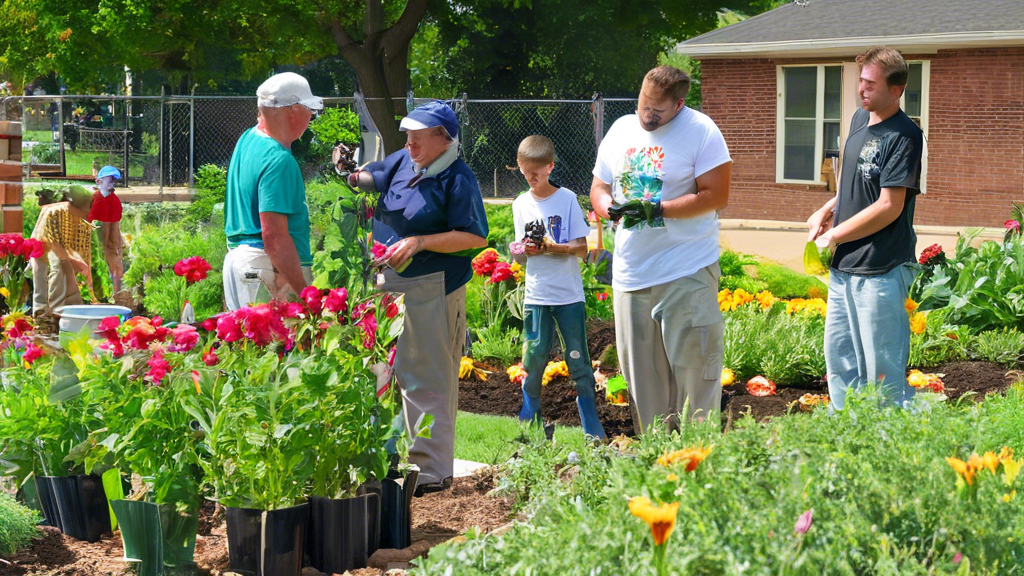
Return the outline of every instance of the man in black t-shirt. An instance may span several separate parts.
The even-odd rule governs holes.
[[[889,48],[872,48],[857,58],[860,69],[858,88],[862,109],[855,112],[844,151],[838,194],[808,219],[809,239],[833,250],[825,331],[825,351],[831,407],[843,410],[847,391],[870,382],[879,385],[888,401],[905,407],[915,393],[906,381],[906,369],[911,336],[905,301],[917,270],[915,262],[916,238],[912,224],[916,196],[919,192],[923,141],[921,129],[900,109],[900,99],[907,84],[909,68],[900,53]]]

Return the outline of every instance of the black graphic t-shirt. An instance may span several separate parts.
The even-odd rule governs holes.
[[[878,200],[882,188],[906,187],[907,191],[903,208],[898,218],[883,229],[862,239],[838,245],[831,266],[843,272],[865,275],[882,275],[904,263],[916,261],[916,237],[912,225],[916,197],[919,192],[923,138],[922,130],[901,110],[883,122],[869,126],[869,113],[861,108],[854,115],[843,155],[839,196],[835,211],[834,225],[839,225]]]

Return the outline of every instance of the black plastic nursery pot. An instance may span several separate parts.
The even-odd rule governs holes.
[[[55,518],[59,519],[55,525],[65,534],[73,538],[89,542],[97,542],[102,534],[111,532],[109,507],[100,476],[95,475],[62,477],[37,477],[37,487],[40,487],[41,502],[51,497],[41,495],[48,487],[52,494],[52,502],[56,507]],[[46,510],[47,504],[43,504],[45,516],[51,520]]]
[[[381,483],[382,490],[380,528],[380,548],[399,549],[406,548],[411,545],[411,504],[419,472],[417,468],[404,473],[392,469]]]
[[[59,514],[51,480],[51,477],[39,476],[35,476],[34,481],[38,502],[44,518],[44,524],[50,526],[61,529]]]
[[[376,547],[377,519],[379,515],[380,495],[374,491],[350,498],[334,499],[311,496],[309,501],[310,511],[309,537],[307,549],[312,567],[327,574],[335,574],[366,567],[368,557]]]
[[[134,573],[140,576],[160,576],[176,569],[187,569],[194,566],[194,551],[198,527],[198,506],[179,514],[174,504],[160,504],[123,500],[116,500],[111,502],[120,527],[124,548],[125,561],[133,565]]]
[[[230,570],[244,576],[299,576],[302,570],[306,535],[309,519],[309,503],[271,511],[226,507],[226,515]]]

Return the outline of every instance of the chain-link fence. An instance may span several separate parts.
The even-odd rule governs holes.
[[[11,97],[0,100],[0,120],[22,121],[26,178],[60,178],[89,180],[100,166],[110,164],[122,170],[122,185],[166,187],[192,186],[197,169],[206,163],[226,167],[239,136],[256,122],[257,110],[255,97],[215,96],[173,96],[145,97],[64,95]],[[526,187],[516,165],[516,152],[523,137],[540,133],[553,139],[558,160],[551,179],[582,194],[589,190],[598,141],[618,117],[635,112],[636,99],[550,100],[473,100],[465,96],[452,102],[460,118],[463,157],[475,173],[485,196],[512,197]],[[326,98],[325,107],[355,108],[354,98]],[[305,174],[317,173],[323,167],[303,166]],[[406,104],[413,106],[428,100],[409,97]]]

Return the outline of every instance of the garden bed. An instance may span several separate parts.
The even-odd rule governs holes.
[[[760,397],[750,395],[742,382],[723,387],[722,410],[727,421],[747,414],[760,421],[789,412],[794,403],[805,393],[822,394],[827,393],[827,385],[818,379],[798,386],[779,387],[777,395]],[[459,409],[467,412],[518,417],[522,402],[520,386],[511,382],[503,367],[493,367],[486,381],[482,382],[474,379],[462,380],[459,387]],[[948,363],[922,371],[944,374],[947,396],[954,401],[969,393],[975,393],[978,400],[991,393],[1003,393],[1015,380],[1002,366],[989,362],[965,361]],[[580,426],[574,382],[561,376],[542,389],[542,404],[545,421],[562,426]],[[609,437],[621,434],[633,435],[633,419],[630,407],[610,405],[602,394],[598,392],[597,399],[598,412]],[[587,324],[589,349],[592,358],[596,359],[607,346],[615,341],[614,323],[591,319]]]
[[[507,523],[513,502],[506,498],[487,495],[494,486],[493,472],[486,471],[474,476],[456,479],[451,490],[413,499],[413,546],[435,546],[465,532],[473,525],[488,533]],[[0,574],[48,576],[125,576],[129,574],[122,559],[123,551],[120,535],[107,535],[95,544],[75,540],[62,534],[54,528],[42,527],[40,536],[31,547],[10,559],[14,566],[0,566]],[[200,510],[200,529],[196,545],[195,558],[200,576],[218,576],[229,571],[226,531],[223,515],[210,501]],[[351,573],[358,576],[378,576],[382,571],[369,568]]]

